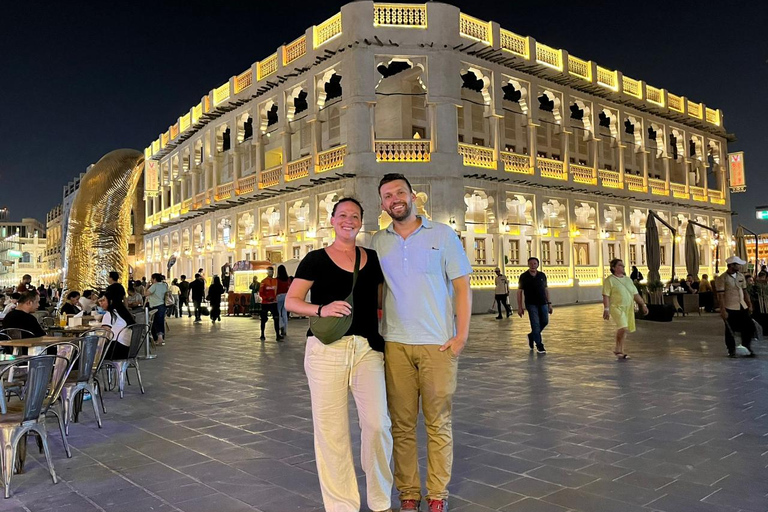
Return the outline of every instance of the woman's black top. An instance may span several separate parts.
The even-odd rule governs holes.
[[[82,311],[72,304],[68,302],[62,306],[61,310],[61,314],[68,314],[75,315]]]
[[[384,340],[378,332],[378,290],[384,279],[377,254],[371,249],[359,248],[365,250],[368,258],[364,267],[360,268],[353,296],[353,323],[345,335],[357,335],[365,337],[372,349],[383,352],[384,348]],[[295,277],[313,282],[311,289],[311,303],[317,305],[326,305],[332,302],[346,299],[352,289],[353,273],[342,269],[336,265],[324,249],[309,252],[298,266]],[[309,337],[313,335],[310,328],[307,333]]]
[[[224,289],[222,285],[214,283],[210,285],[208,292],[208,299],[210,303],[215,304],[221,304],[221,297],[224,292]]]

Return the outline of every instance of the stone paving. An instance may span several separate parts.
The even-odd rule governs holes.
[[[452,512],[677,511],[768,511],[768,343],[756,343],[757,359],[726,359],[720,318],[715,315],[691,316],[666,324],[642,322],[626,346],[633,359],[619,362],[611,354],[612,325],[602,320],[600,304],[556,308],[545,336],[548,355],[529,353],[526,340],[527,319],[495,320],[492,315],[473,316],[470,342],[460,361],[459,387],[454,404],[455,461],[451,492]],[[0,500],[0,510],[76,512],[101,511],[274,512],[323,510],[315,470],[309,395],[303,371],[303,320],[291,320],[287,342],[278,344],[271,335],[261,344],[256,320],[225,317],[221,324],[193,324],[190,319],[172,319],[168,345],[159,349],[159,358],[142,365],[147,394],[142,396],[134,382],[123,400],[107,392],[104,428],[97,429],[87,401],[80,421],[69,430],[74,458],[66,459],[52,420],[51,444],[59,483],[53,486],[36,449],[31,449],[25,474],[13,476],[11,500]]]

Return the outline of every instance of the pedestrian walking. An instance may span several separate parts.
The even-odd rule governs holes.
[[[531,327],[531,331],[528,335],[529,349],[533,350],[535,344],[537,352],[542,355],[546,354],[541,334],[549,322],[549,316],[553,311],[545,273],[538,270],[540,263],[538,258],[531,256],[528,260],[529,270],[521,274],[519,279],[517,296],[518,308],[518,313],[521,319],[527,310]]]
[[[252,282],[249,286],[251,293],[251,299],[250,304],[249,311],[252,317],[255,318],[260,315],[261,305],[261,299],[259,295],[260,281],[259,283],[258,277],[254,274]]]
[[[192,317],[189,301],[190,283],[186,279],[186,275],[181,275],[178,283],[179,291],[179,313],[183,315],[183,306],[186,305],[188,317]]]
[[[222,295],[224,294],[225,290],[218,275],[214,275],[213,281],[208,290],[207,299],[210,305],[210,318],[213,324],[217,320],[221,323],[221,307]]]
[[[194,306],[195,322],[201,322],[202,303],[205,296],[205,283],[203,278],[199,273],[195,273],[194,280],[190,284],[190,293]]]
[[[181,291],[178,285],[178,280],[174,278],[171,283],[169,290],[172,298],[171,315],[177,318],[181,317],[180,316],[180,297]]]
[[[506,312],[506,317],[509,318],[512,313],[512,309],[508,302],[509,292],[508,280],[505,275],[501,273],[500,269],[497,267],[495,270],[496,275],[495,282],[495,299],[498,310],[498,315],[495,319],[502,319],[502,306]]]
[[[148,299],[150,310],[156,310],[152,326],[152,332],[158,345],[165,345],[164,337],[165,333],[166,299],[166,294],[170,291],[163,275],[159,273],[152,273],[151,278],[152,284],[146,289],[145,294]],[[109,300],[118,301],[123,299],[117,299],[115,295],[110,294]]]
[[[741,345],[745,348],[749,356],[755,356],[750,347],[754,326],[750,315],[752,311],[752,304],[748,294],[745,276],[740,272],[741,266],[747,263],[737,256],[731,256],[726,260],[727,270],[715,279],[715,284],[721,317],[727,325],[725,329],[725,342],[729,357],[735,357],[737,353],[734,332],[741,332]]]
[[[259,293],[261,300],[261,309],[260,313],[261,327],[260,339],[265,341],[265,327],[268,320],[268,314],[271,314],[273,319],[277,341],[281,341],[283,338],[280,333],[279,318],[277,303],[277,295],[278,281],[273,277],[274,273],[274,269],[270,266],[267,271],[268,275],[260,282]]]
[[[626,276],[624,262],[619,259],[613,259],[610,263],[611,274],[604,281],[602,292],[604,309],[603,317],[606,321],[612,318],[617,328],[613,353],[619,359],[629,359],[629,356],[625,353],[624,344],[628,333],[636,331],[635,325],[634,302],[640,306],[644,315],[648,315],[648,308],[639,294],[631,277]]]
[[[427,460],[426,495],[429,512],[444,512],[448,510],[448,485],[451,479],[453,455],[452,400],[457,384],[458,359],[467,341],[471,312],[472,296],[470,286],[471,267],[461,242],[451,227],[416,214],[415,204],[416,198],[409,180],[401,174],[387,174],[380,180],[379,187],[382,208],[392,219],[390,226],[372,236],[372,245],[379,256],[386,284],[382,324],[385,343],[385,367],[388,407],[391,416],[394,447],[394,477],[402,512],[418,512],[422,496],[416,431],[420,403],[427,435]]]
[[[285,305],[286,295],[291,283],[285,266],[280,264],[277,268],[277,305],[280,327],[280,335],[285,337],[287,328],[288,314]]]

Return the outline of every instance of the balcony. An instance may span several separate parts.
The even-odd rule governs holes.
[[[183,201],[182,200],[180,213],[183,214],[187,214],[192,206],[192,200],[191,198]]]
[[[427,10],[426,5],[392,4],[382,4],[376,3],[374,6],[374,27],[398,27],[427,28]]]
[[[650,191],[653,195],[659,195],[668,196],[669,192],[667,189],[665,180],[649,178],[648,183]]]
[[[195,210],[202,208],[205,204],[206,200],[206,193],[202,193],[195,196],[195,200],[192,207],[194,211]]]
[[[703,187],[695,186],[689,186],[689,190],[693,200],[703,202],[707,202],[707,195]]]
[[[647,189],[643,182],[643,177],[634,175],[625,174],[624,179],[628,190],[635,192],[639,192],[646,193]]]
[[[458,152],[463,156],[463,165],[491,169],[496,169],[497,167],[494,157],[494,149],[481,146],[459,143],[458,146]]]
[[[298,59],[306,54],[306,39],[305,35],[300,37],[284,47],[283,54],[283,65],[285,66]]]
[[[459,31],[461,36],[481,42],[487,45],[490,45],[492,41],[492,35],[491,24],[460,12],[460,18]]]
[[[375,152],[377,162],[416,162],[421,163],[430,161],[430,154],[431,142],[428,140],[407,140],[375,140]]]
[[[603,280],[602,268],[598,266],[576,266],[574,269],[575,278],[578,279],[580,286],[601,285]]]
[[[514,153],[501,151],[500,156],[505,172],[517,173],[529,175],[535,174],[531,164],[531,158],[527,155],[521,155]]]
[[[597,185],[597,179],[594,175],[594,169],[583,165],[575,164],[570,164],[570,168],[574,183],[579,183],[591,185]]]
[[[234,192],[234,188],[233,183],[226,183],[228,184],[217,185],[215,191],[215,200],[219,201],[228,199],[232,197]]]
[[[303,178],[309,176],[309,171],[312,159],[313,157],[309,156],[304,158],[290,162],[287,164],[285,180],[287,182]]]
[[[546,178],[567,181],[568,177],[564,162],[556,160],[538,157],[537,160],[537,165],[541,176]]]
[[[599,169],[598,173],[602,186],[608,188],[620,189],[623,188],[623,184],[621,181],[619,172],[603,169]]]
[[[725,203],[724,195],[722,191],[714,189],[708,189],[708,196],[711,203],[720,205],[724,205]]]
[[[315,172],[316,174],[328,171],[333,169],[342,167],[344,163],[344,157],[346,154],[346,145],[333,148],[329,150],[318,153],[318,160]]]
[[[237,185],[236,193],[239,195],[247,194],[253,192],[256,186],[256,174],[251,174],[238,180]]]
[[[683,199],[689,199],[689,196],[686,190],[686,184],[670,183],[670,190],[674,198]]]
[[[258,185],[259,189],[262,189],[277,185],[280,183],[280,179],[282,174],[282,165],[278,165],[269,169],[261,171],[259,175],[259,183]]]
[[[177,217],[180,215],[181,211],[181,204],[176,204],[171,206],[170,211],[171,217]]]

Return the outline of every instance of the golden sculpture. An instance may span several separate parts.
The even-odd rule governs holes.
[[[108,273],[113,270],[119,273],[124,284],[128,275],[127,256],[132,198],[144,168],[144,155],[139,151],[128,149],[119,149],[106,154],[89,170],[81,181],[79,190],[71,208],[66,239],[64,267],[64,290],[106,289]]]

